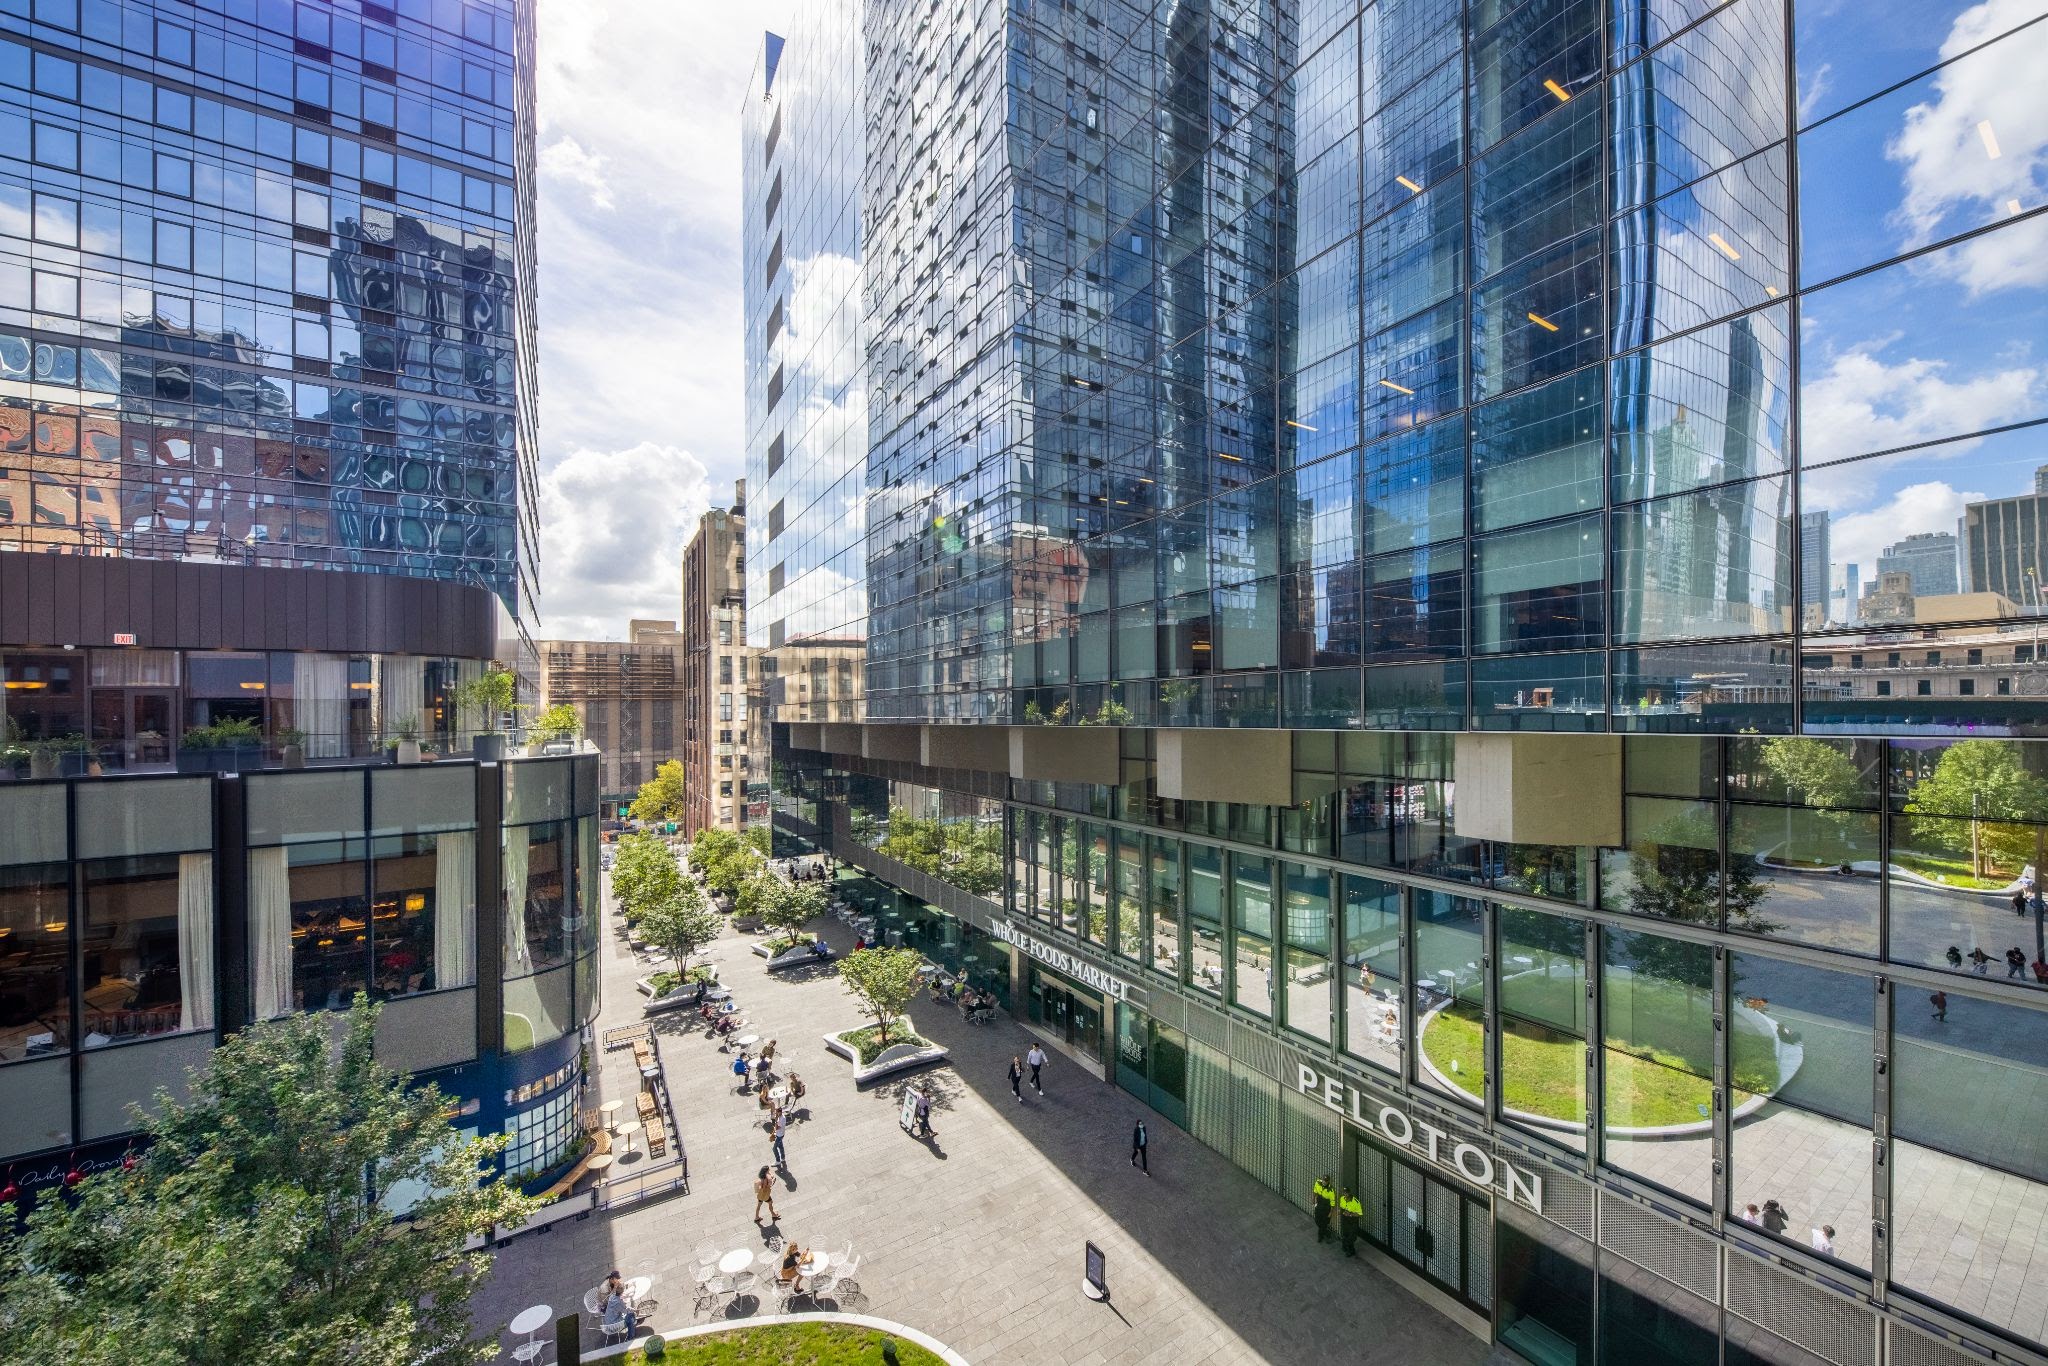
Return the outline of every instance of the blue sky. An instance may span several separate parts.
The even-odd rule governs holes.
[[[539,6],[539,270],[542,637],[618,639],[631,616],[673,618],[679,614],[680,548],[704,508],[729,502],[733,480],[744,473],[739,266],[739,112],[764,29],[781,25],[790,0],[718,5],[702,0],[544,0]]]

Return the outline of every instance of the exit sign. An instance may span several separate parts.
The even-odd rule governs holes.
[[[112,635],[112,643],[117,646],[131,646],[136,644],[136,637],[134,633],[126,632],[117,632]]]

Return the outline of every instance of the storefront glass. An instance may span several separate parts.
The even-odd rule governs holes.
[[[1055,1039],[1090,1059],[1098,1060],[1102,1057],[1104,1021],[1101,998],[1060,974],[1041,967],[1034,962],[1027,968],[1028,1019]]]
[[[1499,1011],[1501,1026],[1501,1104],[1503,1118],[1544,1138],[1582,1151],[1585,1143],[1586,1103],[1586,1054],[1585,924],[1582,920],[1508,907],[1499,908]]]
[[[1401,891],[1399,885],[1363,875],[1345,874],[1343,880],[1344,909],[1342,974],[1345,1051],[1394,1074],[1400,1073],[1402,989],[1401,948]]]
[[[1467,1104],[1479,1104],[1485,1093],[1484,1013],[1486,998],[1482,902],[1438,892],[1417,892],[1413,897],[1415,948],[1415,1080]]]
[[[1331,1041],[1333,1006],[1330,931],[1330,874],[1324,870],[1284,864],[1281,914],[1285,962],[1283,1018],[1287,1027],[1324,1043]]]
[[[1232,854],[1233,888],[1232,892],[1234,961],[1232,979],[1233,1001],[1239,1007],[1265,1017],[1272,1017],[1276,973],[1273,956],[1272,864],[1269,860]]]

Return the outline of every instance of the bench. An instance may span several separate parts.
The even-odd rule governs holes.
[[[572,1193],[577,1182],[588,1173],[591,1158],[611,1151],[611,1135],[601,1127],[592,1131],[593,1143],[591,1150],[552,1185],[538,1195],[537,1199],[545,1206]]]

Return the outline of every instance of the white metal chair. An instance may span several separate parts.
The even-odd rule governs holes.
[[[861,1259],[850,1257],[836,1270],[835,1287],[841,1295],[861,1295],[861,1288],[856,1278]]]

